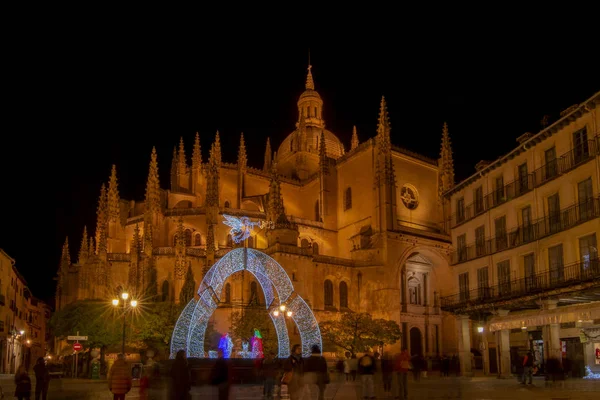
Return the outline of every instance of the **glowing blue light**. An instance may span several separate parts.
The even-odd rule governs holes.
[[[252,230],[254,226],[260,225],[260,222],[252,222],[248,217],[244,217],[238,218],[233,216],[225,215],[222,216],[226,219],[222,223],[231,227],[230,233],[232,240],[236,243],[242,242],[249,237]]]
[[[220,301],[219,297],[222,292],[223,286],[228,277],[237,272],[246,270],[253,274],[262,287],[268,311],[279,309],[280,304],[285,304],[298,328],[302,342],[303,356],[309,356],[311,352],[311,347],[316,344],[322,349],[322,343],[320,331],[317,321],[310,308],[303,299],[294,292],[292,283],[284,269],[271,257],[255,249],[238,248],[229,252],[209,269],[199,287],[198,291],[199,299],[190,301],[183,311],[176,324],[171,341],[171,358],[174,358],[178,350],[185,350],[188,357],[205,358],[204,346],[205,332],[210,318]],[[284,313],[280,313],[276,316],[269,312],[277,333],[279,349],[279,357],[284,358],[290,356],[290,342]]]

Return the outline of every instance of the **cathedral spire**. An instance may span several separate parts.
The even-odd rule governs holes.
[[[270,141],[270,139],[268,136],[266,144],[266,148],[264,157],[264,161],[263,170],[265,171],[269,171],[271,167],[272,159],[272,153]]]
[[[353,131],[351,139],[351,150],[353,150],[358,147],[359,142],[357,133],[357,129],[356,126],[353,126]]]
[[[389,117],[387,109],[387,105],[384,96],[382,96],[380,104],[380,111],[377,130],[377,135],[380,141],[384,141],[389,144],[390,140],[390,136],[391,126],[389,121]]]
[[[103,183],[101,187],[100,195],[98,205],[97,213],[96,236],[96,253],[99,255],[107,251],[107,230],[108,212],[108,208],[107,193],[105,184]]]
[[[107,197],[108,205],[108,217],[110,222],[119,222],[120,212],[120,208],[119,204],[120,200],[118,189],[117,175],[116,170],[116,166],[114,163],[112,166],[108,189]]]
[[[240,137],[240,141],[238,153],[238,168],[242,170],[245,170],[247,166],[247,158],[246,149],[245,145],[243,132],[242,132]]]
[[[146,189],[145,198],[145,210],[149,212],[158,212],[160,209],[160,188],[158,170],[157,155],[155,147],[153,147],[152,150]]]
[[[212,145],[210,153],[210,158],[209,162],[213,162],[214,163],[219,167],[221,166],[222,159],[221,150],[220,135],[218,130],[217,130],[215,138],[215,140]]]
[[[440,173],[440,195],[453,187],[455,183],[453,157],[450,138],[447,123],[444,122],[442,133],[442,137],[439,163]]]
[[[79,253],[78,258],[78,262],[80,265],[85,263],[89,255],[89,248],[88,237],[87,228],[85,225],[84,227],[81,244]]]
[[[62,249],[61,259],[60,266],[61,271],[66,272],[67,269],[71,264],[70,252],[69,247],[68,237],[66,237],[65,242]]]
[[[176,146],[174,146],[171,167],[171,190],[173,191],[177,190],[178,186],[178,169],[177,154],[177,150]]]
[[[201,168],[202,161],[201,148],[200,141],[200,137],[198,132],[196,132],[196,134],[193,148],[192,159],[192,170],[197,173],[199,173]]]
[[[321,170],[325,173],[329,172],[328,171],[328,161],[326,145],[325,136],[324,130],[322,130],[321,133],[319,140],[319,154],[320,164]]]
[[[308,68],[308,72],[307,75],[306,84],[305,86],[306,90],[314,90],[315,88],[312,74],[311,70],[312,68],[312,64],[311,66],[309,62]]]
[[[175,260],[175,279],[183,279],[185,272],[186,262],[185,258],[186,252],[186,245],[185,232],[183,222],[183,218],[179,216],[176,233]]]
[[[268,201],[267,220],[274,223],[278,220],[281,215],[285,216],[282,197],[281,196],[281,191],[278,172],[277,171],[277,164],[274,162],[271,169],[271,175],[269,189]]]
[[[178,175],[185,175],[187,172],[187,162],[185,154],[185,149],[183,137],[180,137],[178,156],[177,155],[178,161]]]

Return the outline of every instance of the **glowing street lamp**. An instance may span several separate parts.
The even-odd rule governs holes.
[[[121,293],[120,299],[116,298],[112,300],[112,305],[115,307],[121,307],[123,311],[123,323],[122,354],[125,355],[126,326],[127,312],[132,310],[136,308],[138,304],[137,300],[129,298],[129,293],[125,292]]]

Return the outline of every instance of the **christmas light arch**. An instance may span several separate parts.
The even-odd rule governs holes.
[[[207,325],[211,316],[218,306],[220,294],[227,278],[234,273],[245,270],[253,274],[262,287],[265,298],[266,308],[274,324],[278,339],[278,351],[279,357],[284,358],[290,356],[290,343],[285,318],[286,313],[280,312],[276,317],[272,311],[285,304],[286,311],[291,311],[291,317],[298,329],[301,338],[303,355],[308,357],[311,353],[311,347],[316,344],[322,349],[322,342],[320,330],[316,319],[309,306],[294,290],[292,283],[284,269],[272,258],[266,254],[257,250],[249,248],[239,248],[230,251],[211,267],[200,284],[198,291],[199,299],[192,299],[186,306],[179,317],[172,334],[170,358],[174,358],[178,350],[185,350],[188,357],[204,358],[204,342]]]

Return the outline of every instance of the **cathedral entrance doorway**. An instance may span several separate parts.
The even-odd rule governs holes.
[[[253,274],[262,287],[265,298],[266,309],[274,325],[278,341],[278,354],[281,359],[290,356],[290,344],[286,321],[287,316],[293,320],[299,332],[302,344],[303,356],[309,356],[311,352],[311,347],[316,344],[322,349],[322,343],[320,331],[317,321],[310,308],[302,298],[295,292],[291,281],[284,269],[272,258],[266,254],[257,250],[249,248],[237,248],[229,252],[211,267],[204,277],[197,292],[199,296],[198,300],[192,299],[183,310],[176,324],[172,335],[170,358],[174,358],[178,350],[184,350],[188,357],[205,358],[204,342],[207,325],[211,316],[218,306],[225,282],[230,275],[240,271],[247,271]],[[285,306],[285,312],[276,312],[281,306]]]
[[[416,327],[414,327],[410,329],[410,352],[411,356],[420,355],[422,355],[422,337],[420,329]]]

